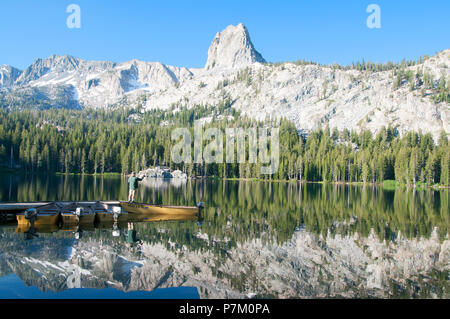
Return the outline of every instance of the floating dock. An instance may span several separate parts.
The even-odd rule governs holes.
[[[65,226],[72,224],[83,224],[83,216],[85,220],[87,217],[81,214],[77,215],[73,212],[73,206],[88,207],[92,211],[89,215],[93,221],[88,224],[108,223],[129,221],[132,222],[141,222],[179,220],[194,220],[199,218],[204,204],[200,203],[195,206],[176,206],[154,205],[135,203],[131,203],[120,201],[47,201],[43,202],[0,202],[0,223],[8,223],[16,220],[20,223],[25,223],[25,218],[26,211],[35,207],[38,211],[43,210],[37,217],[45,217],[45,207],[53,203],[58,203],[60,207],[55,217],[57,221],[50,220],[49,223],[54,224],[65,224]],[[116,206],[121,208],[117,216],[111,208]],[[40,222],[44,222],[45,218],[41,218]],[[26,220],[27,225],[30,222]],[[69,210],[67,212],[63,209]]]
[[[46,202],[26,202],[8,203],[6,202],[0,203],[0,214],[5,213],[7,214],[27,210],[27,209],[47,205],[54,201],[48,201]],[[76,203],[82,205],[93,205],[98,201],[56,201],[59,203],[65,204]],[[110,205],[120,205],[120,201],[100,201],[103,203]]]
[[[47,201],[43,202],[0,202],[0,223],[7,223],[12,222],[16,220],[16,215],[22,213],[28,209],[47,205],[55,201]],[[58,201],[58,203],[64,204],[76,203],[82,205],[93,205],[98,201]],[[120,201],[101,201],[108,205],[116,205],[116,206],[120,205]]]

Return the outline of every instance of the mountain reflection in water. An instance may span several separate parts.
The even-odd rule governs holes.
[[[171,287],[197,287],[200,298],[244,298],[252,296],[282,298],[316,297],[449,298],[450,242],[448,238],[448,229],[450,224],[448,190],[422,190],[406,189],[386,190],[381,187],[233,181],[188,181],[177,185],[172,183],[141,185],[137,195],[137,201],[176,205],[194,205],[199,201],[205,202],[202,224],[191,221],[135,223],[137,237],[143,240],[142,245],[129,245],[124,234],[118,237],[113,236],[111,228],[85,230],[79,239],[75,239],[73,232],[59,230],[52,233],[38,233],[38,237],[28,240],[12,226],[0,228],[0,276],[15,274],[28,286],[38,287],[42,291],[62,292],[74,288],[114,288],[123,292],[146,291]],[[32,177],[25,184],[22,177],[2,178],[0,186],[1,201],[124,199],[127,195],[126,180],[118,177],[98,178],[87,176],[55,176],[51,177]]]

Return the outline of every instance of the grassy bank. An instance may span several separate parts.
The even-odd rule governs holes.
[[[232,181],[244,181],[273,182],[296,183],[321,184],[345,185],[358,186],[380,186],[387,190],[394,190],[397,188],[408,188],[425,189],[429,188],[438,189],[450,189],[450,186],[446,185],[433,184],[431,185],[426,183],[418,182],[415,184],[409,184],[401,183],[397,181],[393,180],[386,180],[381,183],[379,182],[345,182],[323,181],[309,181],[301,180],[303,181],[295,180],[286,180],[268,179],[246,178],[223,178],[223,180]],[[207,176],[207,179],[221,179],[217,177],[211,178]]]

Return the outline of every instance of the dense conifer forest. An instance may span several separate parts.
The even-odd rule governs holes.
[[[292,122],[286,120],[257,122],[243,117],[225,102],[217,107],[199,106],[189,109],[155,110],[143,113],[130,109],[100,110],[76,110],[60,109],[38,110],[34,109],[12,110],[0,109],[0,165],[4,168],[15,169],[29,173],[57,172],[62,173],[97,174],[113,172],[124,174],[151,166],[166,166],[184,171],[190,176],[204,175],[222,178],[256,178],[260,179],[341,182],[371,182],[375,183],[391,180],[406,184],[450,185],[449,174],[450,148],[447,135],[444,131],[436,142],[430,134],[409,132],[400,136],[395,128],[387,127],[374,134],[368,131],[331,130],[327,127],[300,135]],[[176,164],[172,162],[170,151],[175,142],[171,140],[171,131],[177,127],[187,127],[193,132],[194,121],[206,117],[212,118],[204,127],[217,127],[224,132],[227,127],[245,128],[279,126],[280,159],[278,171],[272,175],[260,175],[261,163],[216,163],[206,164],[186,163]]]

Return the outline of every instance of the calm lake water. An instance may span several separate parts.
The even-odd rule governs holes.
[[[201,220],[136,223],[137,236],[143,244],[127,244],[127,225],[119,225],[120,236],[113,235],[113,225],[79,230],[80,238],[76,238],[77,230],[56,228],[38,231],[38,235],[29,240],[12,224],[0,225],[0,298],[310,298],[450,298],[450,242],[448,236],[450,219],[448,190],[415,190],[410,188],[391,190],[370,186],[360,186],[238,181],[171,181],[153,180],[140,185],[136,198],[140,202],[177,205],[194,205],[201,200],[206,206]],[[0,180],[0,201],[101,200],[127,199],[127,180],[120,177],[66,176],[33,176],[1,175]]]

